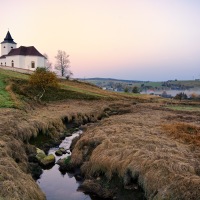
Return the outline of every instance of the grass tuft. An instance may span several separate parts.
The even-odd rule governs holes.
[[[198,126],[187,123],[173,123],[171,124],[167,124],[163,125],[163,128],[166,132],[168,134],[174,138],[175,139],[187,144],[193,144],[199,146],[200,146],[200,127]]]

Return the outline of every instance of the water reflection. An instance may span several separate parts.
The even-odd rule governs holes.
[[[41,176],[37,181],[38,184],[42,190],[46,195],[47,200],[91,200],[90,196],[78,191],[77,190],[81,182],[77,181],[75,179],[73,174],[69,173],[67,173],[64,175],[59,171],[59,167],[56,163],[51,169],[47,169],[43,170],[43,174]],[[66,154],[62,156],[57,156],[55,155],[55,151],[60,147],[64,147],[65,149],[69,149],[72,139],[81,134],[83,132],[79,131],[70,136],[71,137],[66,137],[59,146],[58,148],[52,148],[49,150],[49,154],[54,154],[56,158],[56,162],[57,161],[61,158],[63,158],[68,156],[71,154]]]

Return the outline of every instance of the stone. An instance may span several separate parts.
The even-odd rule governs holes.
[[[44,151],[38,148],[36,148],[36,152],[37,154],[42,153],[40,154],[45,154]]]
[[[49,165],[55,164],[55,156],[52,154],[49,155],[43,158],[40,162],[44,167],[47,167]]]
[[[58,156],[62,156],[63,154],[63,152],[59,149],[54,153]]]
[[[46,155],[44,151],[38,148],[36,148],[36,153],[37,151],[36,157],[39,162],[44,158],[46,157]]]
[[[56,164],[58,164],[60,166],[59,169],[61,172],[73,172],[74,170],[68,158],[62,158],[64,159],[59,159]]]
[[[67,150],[66,153],[69,154],[71,153],[70,150]]]
[[[68,153],[66,152],[68,151],[64,148],[62,147],[58,149],[64,154]]]

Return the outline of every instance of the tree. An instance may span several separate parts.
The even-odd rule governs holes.
[[[58,79],[55,73],[53,72],[47,71],[47,69],[43,68],[37,68],[35,72],[30,76],[30,78],[29,82],[31,86],[39,90],[39,93],[33,98],[36,100],[38,99],[40,101],[46,91],[47,88],[50,87],[54,87],[54,88],[58,87]]]
[[[183,92],[181,92],[177,94],[176,95],[174,98],[175,99],[177,99],[181,101],[183,99],[187,99],[188,98],[186,94]]]
[[[47,71],[51,71],[52,69],[52,62],[49,61],[49,57],[45,52],[43,55],[46,59],[46,64],[45,69],[46,67]]]
[[[70,78],[72,76],[72,72],[69,70],[70,64],[69,55],[67,55],[65,51],[59,50],[58,51],[56,58],[55,56],[56,60],[56,64],[55,68],[61,72],[61,76],[66,76],[66,78]]]
[[[163,91],[161,95],[162,97],[166,98],[168,95],[166,91]]]
[[[124,88],[124,92],[127,93],[129,92],[129,90],[126,86],[126,88]]]
[[[132,90],[132,93],[140,93],[139,90],[140,89],[136,86],[134,86]]]

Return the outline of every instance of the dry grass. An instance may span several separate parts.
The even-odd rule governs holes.
[[[102,115],[102,111],[107,107],[107,102],[101,101],[92,102],[80,101],[65,101],[67,102],[49,104],[45,106],[40,105],[29,111],[25,111],[8,108],[1,108],[0,115],[0,186],[4,189],[0,190],[0,199],[9,199],[40,200],[46,199],[44,195],[39,188],[28,172],[28,161],[26,152],[29,147],[28,142],[32,137],[37,137],[39,132],[54,138],[58,137],[63,134],[63,130],[66,128],[62,121],[70,123],[71,122],[82,124],[86,120],[95,121]]]
[[[163,123],[168,123],[167,118],[168,115],[172,115],[176,116],[176,113],[171,113],[170,111],[166,111],[151,109],[151,105],[147,107],[143,105],[144,106],[133,106],[132,113],[126,114],[122,116],[113,116],[108,119],[105,119],[85,133],[77,143],[73,151],[71,159],[72,163],[80,165],[83,172],[88,176],[101,176],[103,173],[108,179],[112,178],[113,174],[117,174],[124,180],[124,184],[130,184],[130,179],[136,179],[145,191],[146,197],[149,199],[198,199],[200,192],[200,179],[199,175],[200,169],[200,149],[198,145],[189,143],[183,143],[182,141],[174,140],[173,137],[169,136],[167,131],[163,130]],[[98,141],[100,144],[94,148],[89,159],[86,154],[87,154],[90,144]],[[197,135],[199,130],[196,124],[189,126],[193,133]],[[188,126],[183,128],[181,125],[176,127],[182,131],[188,131]]]
[[[200,146],[200,127],[196,125],[189,123],[182,123],[178,122],[180,123],[165,124],[163,125],[163,129],[173,138],[181,142],[188,144],[193,144],[199,146]]]
[[[109,180],[116,174],[123,179],[125,185],[131,184],[131,180],[137,180],[140,185],[144,190],[148,199],[180,199],[184,200],[193,199],[198,199],[200,192],[200,157],[199,134],[199,112],[184,112],[184,116],[178,111],[173,111],[158,105],[167,102],[150,96],[134,96],[125,94],[111,93],[99,89],[94,86],[66,81],[62,85],[70,90],[97,96],[108,97],[97,101],[67,100],[60,102],[43,105],[29,105],[31,109],[20,110],[9,108],[1,108],[0,113],[0,185],[2,189],[0,191],[0,199],[23,199],[27,200],[44,199],[44,195],[28,173],[28,167],[26,149],[29,148],[28,142],[31,137],[37,137],[39,132],[45,133],[51,137],[58,137],[65,128],[62,122],[74,122],[78,124],[84,123],[88,121],[93,122],[105,116],[112,115],[110,118],[106,118],[94,125],[91,125],[76,144],[71,157],[71,162],[76,165],[80,165],[83,172],[88,176],[101,176],[103,173]],[[16,79],[18,74],[8,74]],[[8,86],[7,91],[12,96],[12,92]],[[13,95],[13,101],[17,101]],[[109,98],[109,102],[104,100]],[[117,100],[121,102],[113,102]]]

